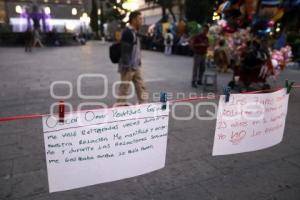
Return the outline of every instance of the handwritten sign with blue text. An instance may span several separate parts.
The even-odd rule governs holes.
[[[213,155],[223,155],[254,151],[259,150],[273,146],[281,142],[282,141],[287,113],[289,95],[287,94],[285,89],[283,89],[273,93],[257,94],[234,94],[230,95],[230,101],[225,104],[225,97],[221,96],[219,103],[213,150]]]
[[[162,106],[159,102],[158,104],[148,104],[129,107],[122,107],[89,111],[74,112],[66,115],[64,123],[59,123],[56,117],[52,116],[47,116],[43,117],[43,127],[49,187],[49,192],[55,192],[62,191],[133,177],[154,171],[163,168],[165,164],[166,150],[168,130],[169,110],[161,110]]]

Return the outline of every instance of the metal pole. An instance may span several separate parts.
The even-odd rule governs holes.
[[[104,1],[102,0],[100,0],[100,12],[101,10],[100,17],[100,24],[101,38],[105,37],[104,36],[104,6],[103,5]]]

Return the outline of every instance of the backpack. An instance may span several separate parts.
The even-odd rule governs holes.
[[[115,43],[110,46],[109,51],[109,55],[112,63],[117,64],[119,63],[121,56],[121,43],[117,42],[119,43]]]
[[[121,46],[121,42],[117,42],[117,43],[112,44],[109,49],[109,56],[110,58],[112,63],[117,64],[118,64],[120,60],[122,55]],[[134,35],[130,29],[128,29],[123,32],[124,33],[126,31],[130,31],[131,35],[132,34],[135,41],[133,41],[133,45],[136,45],[137,43],[137,39],[135,35],[135,33]],[[122,36],[123,38],[123,33]]]

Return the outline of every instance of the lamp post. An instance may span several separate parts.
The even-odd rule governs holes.
[[[103,37],[105,36],[104,33],[104,5],[103,5],[105,0],[100,0],[100,27],[101,37],[103,41]]]

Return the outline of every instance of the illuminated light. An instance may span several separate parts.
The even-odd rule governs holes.
[[[273,27],[275,23],[275,22],[271,20],[271,21],[268,22],[268,26],[271,27]]]
[[[113,6],[113,9],[117,9],[117,7],[115,6]],[[125,7],[124,6],[124,8],[125,8]]]
[[[98,15],[101,15],[101,9],[98,9]]]
[[[16,13],[21,14],[22,12],[22,7],[19,5],[18,4],[15,8]]]
[[[82,17],[87,18],[88,17],[87,13],[84,12],[82,15]]]
[[[67,0],[67,4],[70,4],[71,2],[71,0]]]
[[[75,26],[74,31],[79,29],[81,25],[82,27],[82,22],[78,19],[49,19],[48,22],[49,27],[57,27],[56,28],[58,32],[64,32],[64,27],[69,28],[70,32]],[[24,32],[27,28],[27,23],[28,23],[26,18],[15,17],[11,17],[13,18],[10,18],[10,23],[14,32]],[[52,28],[50,28],[51,31]]]
[[[27,19],[23,18],[10,18],[10,23],[12,26],[12,30],[15,32],[24,32],[27,28]]]
[[[217,16],[213,16],[212,19],[214,21],[220,20],[220,16],[218,14]]]
[[[215,12],[214,11],[213,16],[218,16],[218,14],[219,13]]]
[[[44,8],[45,14],[50,15],[51,11],[50,7],[46,7]]]
[[[72,31],[74,31],[76,27],[76,24],[72,23],[67,23],[66,25],[66,29]]]
[[[122,21],[125,23],[127,23],[129,20],[129,13],[127,13],[126,16]]]
[[[276,32],[280,32],[281,29],[278,27],[277,29],[276,27]]]
[[[87,24],[90,23],[90,18],[85,11],[80,18],[80,22],[81,21]]]
[[[76,8],[72,8],[72,15],[77,15],[77,9]]]
[[[123,2],[123,6],[122,4],[123,8],[128,10],[131,11],[137,10],[139,8],[139,4],[138,0],[130,0],[126,1],[124,4]]]
[[[48,3],[48,0],[44,0],[44,3]]]
[[[270,32],[271,37],[273,34],[273,32]]]
[[[80,26],[80,20],[63,19],[62,19],[52,19],[48,21],[50,22],[48,23],[52,26],[59,27],[61,28],[64,27],[69,28],[67,27],[72,28],[74,25],[77,28],[81,27]]]

